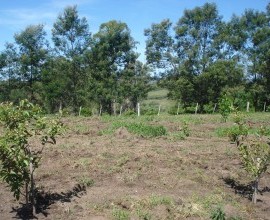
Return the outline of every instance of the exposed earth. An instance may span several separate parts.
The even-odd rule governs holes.
[[[109,117],[67,117],[62,119],[67,128],[66,132],[57,138],[57,145],[46,146],[40,166],[36,172],[36,183],[39,189],[38,198],[38,212],[33,218],[40,219],[73,219],[84,220],[95,219],[99,220],[114,219],[210,219],[211,213],[219,207],[225,212],[227,219],[270,219],[270,174],[269,169],[263,176],[259,185],[260,192],[258,204],[254,205],[250,200],[252,192],[251,183],[252,179],[243,168],[240,160],[238,151],[234,143],[230,143],[227,136],[222,133],[222,128],[231,126],[233,122],[222,123],[219,115],[181,115],[177,116]],[[19,202],[15,200],[3,181],[0,185],[0,220],[19,219],[29,219],[22,206],[23,199]],[[111,126],[117,121],[134,122],[140,122],[151,125],[163,125],[167,130],[167,135],[156,137],[145,137],[129,132],[126,127],[115,128]],[[269,113],[248,114],[248,121],[255,127],[263,124],[270,127]],[[190,136],[184,137],[182,133],[185,120]]]

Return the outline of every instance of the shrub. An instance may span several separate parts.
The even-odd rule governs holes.
[[[19,200],[23,187],[25,190],[25,196],[26,204],[30,203],[33,211],[35,203],[35,189],[34,172],[39,166],[43,149],[46,144],[49,143],[56,144],[55,136],[60,132],[62,125],[59,120],[49,120],[45,117],[42,116],[41,108],[38,106],[33,104],[26,100],[22,100],[17,107],[10,103],[0,104],[0,120],[4,127],[4,135],[0,137],[0,159],[1,163],[0,172],[0,176],[8,185],[15,198]],[[32,140],[36,139],[39,139],[39,145],[33,145]]]
[[[92,116],[92,112],[90,108],[83,107],[82,109],[81,107],[80,115],[83,116],[87,117]]]
[[[270,145],[268,141],[264,140],[263,136],[267,133],[265,127],[261,126],[256,135],[249,137],[248,134],[249,129],[246,124],[243,114],[237,111],[234,116],[234,122],[237,124],[231,128],[229,133],[231,140],[235,140],[237,145],[244,168],[254,179],[254,190],[252,198],[253,203],[257,203],[257,199],[258,187],[259,181],[262,175],[267,169],[270,162]]]
[[[223,95],[219,101],[219,111],[222,116],[224,122],[226,122],[232,110],[232,103],[230,99],[226,96],[226,93],[224,96]]]
[[[130,109],[126,110],[123,114],[125,116],[135,116],[137,114],[134,110]]]
[[[224,211],[219,207],[218,208],[212,211],[211,218],[213,220],[224,220],[227,218],[225,218],[226,216]]]
[[[152,107],[147,107],[149,108],[143,108],[141,112],[143,116],[144,115],[148,116],[157,115],[158,113],[158,109],[156,109]]]

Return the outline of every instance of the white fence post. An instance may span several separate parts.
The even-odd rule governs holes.
[[[140,115],[140,103],[137,103],[137,113],[139,117]]]
[[[215,113],[217,105],[217,104],[216,102],[213,109],[213,113]]]
[[[198,108],[198,104],[197,102],[195,110],[195,114],[197,114]]]
[[[100,103],[99,116],[101,116],[102,112],[102,105]]]
[[[79,112],[79,116],[81,116],[82,105],[81,107],[80,105]]]
[[[250,102],[247,102],[247,104],[246,111],[249,112],[249,110]]]
[[[122,104],[120,107],[120,111],[119,115],[121,116],[122,112]]]
[[[179,113],[180,103],[178,103],[177,112],[177,116]]]

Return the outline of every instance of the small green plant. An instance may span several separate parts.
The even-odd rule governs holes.
[[[219,111],[222,116],[223,121],[226,122],[232,110],[232,104],[230,100],[226,95],[226,94],[223,96],[222,96],[219,102]]]
[[[224,220],[226,219],[226,215],[222,208],[220,207],[216,208],[216,209],[212,211],[211,218],[213,220]]]
[[[106,134],[114,132],[117,129],[121,127],[125,127],[131,133],[132,133],[143,136],[144,137],[156,137],[164,135],[168,134],[167,133],[167,131],[165,127],[161,125],[157,126],[144,124],[144,123],[125,122],[114,122],[110,128],[102,132],[104,135],[104,133]]]
[[[242,161],[244,168],[254,179],[254,189],[252,198],[252,202],[255,203],[257,202],[257,198],[258,188],[259,181],[263,173],[265,173],[267,169],[270,162],[270,144],[263,138],[266,133],[266,129],[262,125],[255,135],[249,137],[249,129],[247,126],[242,113],[236,112],[234,116],[234,122],[237,124],[229,130],[229,136],[231,140],[235,141],[239,151],[240,157]]]
[[[112,212],[112,214],[115,220],[128,220],[130,219],[129,212],[126,211],[121,209],[114,208]]]
[[[257,202],[257,198],[258,188],[259,181],[263,173],[265,173],[270,162],[270,148],[269,143],[267,143],[261,140],[252,140],[251,142],[243,143],[240,144],[239,149],[241,157],[245,170],[254,177],[254,190],[252,198],[252,202],[255,203]]]
[[[186,137],[190,136],[190,131],[188,123],[185,121],[184,122],[182,126],[182,129],[181,130]]]
[[[11,103],[2,103],[0,106],[0,120],[3,125],[4,133],[0,138],[0,159],[1,163],[0,172],[0,176],[8,185],[15,198],[18,200],[23,193],[23,187],[25,192],[24,192],[26,204],[30,203],[32,212],[34,211],[35,205],[35,187],[34,172],[39,167],[43,150],[46,144],[50,143],[55,144],[56,142],[55,138],[57,134],[59,134],[62,128],[62,124],[59,119],[55,120],[50,120],[42,115],[42,112],[40,107],[31,103],[26,100],[22,100],[17,107]],[[39,144],[35,141],[39,139]]]
[[[242,112],[237,111],[234,113],[233,120],[235,124],[235,125],[228,129],[227,134],[230,140],[231,141],[236,143],[237,147],[240,145],[240,141],[246,138],[249,132],[249,128],[246,124],[245,117]]]
[[[78,179],[78,180],[81,185],[88,187],[90,187],[94,185],[94,180],[86,176],[83,176]]]

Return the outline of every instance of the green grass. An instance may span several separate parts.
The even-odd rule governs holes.
[[[133,122],[132,122],[117,121],[113,122],[111,127],[107,129],[102,131],[102,134],[111,134],[117,130],[118,128],[125,127],[131,133],[143,136],[144,137],[155,137],[162,136],[167,134],[167,131],[165,127],[161,125],[148,125],[144,123],[140,122],[139,123]]]
[[[156,109],[158,112],[159,105],[161,105],[161,112],[164,113],[166,112],[167,113],[169,109],[173,107],[175,105],[175,101],[171,100],[167,98],[168,90],[166,89],[156,89],[158,90],[150,91],[148,94],[148,95],[147,99],[142,102],[142,109],[145,108],[151,107]]]

